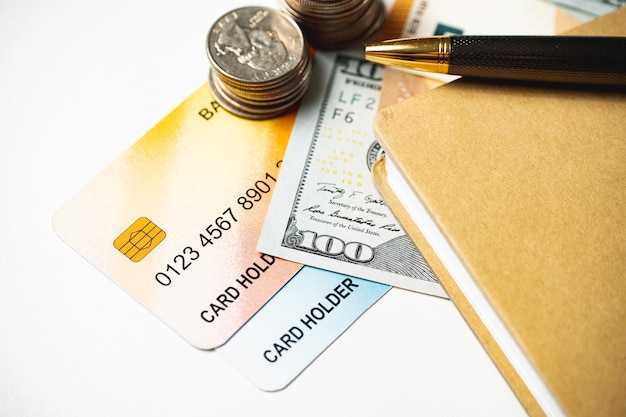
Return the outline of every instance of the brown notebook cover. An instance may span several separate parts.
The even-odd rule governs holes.
[[[531,415],[606,416],[626,416],[626,95],[624,88],[597,90],[573,86],[542,86],[481,82],[462,79],[381,110],[374,121],[374,130],[386,154],[436,227],[434,232],[444,239],[470,280],[449,273],[450,261],[437,255],[442,252],[432,233],[418,228],[414,221],[419,218],[409,200],[400,200],[387,181],[385,158],[376,164],[373,174],[381,192],[438,276],[444,287]],[[626,35],[626,7],[568,32],[579,35]],[[502,341],[506,332],[540,382],[536,384]],[[484,323],[490,310],[507,331],[498,333]],[[486,309],[467,288],[469,280],[487,302]]]

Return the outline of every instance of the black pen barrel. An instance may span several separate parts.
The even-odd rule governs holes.
[[[538,36],[450,36],[449,73],[467,76],[524,80],[603,84],[626,84],[626,37]]]

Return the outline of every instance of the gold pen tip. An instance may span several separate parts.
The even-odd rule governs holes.
[[[365,51],[368,52],[374,51],[379,48],[380,48],[380,46],[384,45],[384,43],[378,42],[376,43],[371,43],[365,44]]]
[[[384,64],[389,64],[388,59],[397,57],[401,53],[404,48],[395,44],[391,42],[378,42],[376,43],[370,43],[365,45],[365,58],[371,61]]]
[[[376,54],[392,52],[398,47],[392,43],[388,42],[389,43],[381,42],[371,43],[365,44],[365,54]]]
[[[447,73],[448,69],[448,56],[450,48],[446,42],[450,42],[448,37],[423,37],[421,38],[404,38],[365,44],[365,58],[369,61],[385,65],[389,65],[424,71]]]

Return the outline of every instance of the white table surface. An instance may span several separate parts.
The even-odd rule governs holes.
[[[57,208],[206,80],[208,64],[203,45],[208,28],[219,16],[237,7],[254,4],[276,7],[275,1],[209,0],[148,1],[4,0],[0,2],[0,349],[0,416],[334,416],[522,416],[527,415],[451,302],[394,288],[367,312],[288,387],[278,393],[266,393],[257,389],[217,353],[193,348],[65,244],[52,231],[50,218]]]

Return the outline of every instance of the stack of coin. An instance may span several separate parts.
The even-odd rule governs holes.
[[[244,7],[229,12],[216,21],[207,35],[207,53],[211,66],[209,73],[209,86],[215,98],[222,107],[239,116],[251,119],[266,119],[274,117],[286,111],[302,97],[310,84],[312,63],[309,46],[300,28],[290,17],[279,11],[261,7]]]
[[[374,36],[381,28],[386,16],[384,5],[380,0],[279,0],[281,9],[292,17],[300,26],[311,45],[318,49],[331,50],[338,50],[364,42]]]

